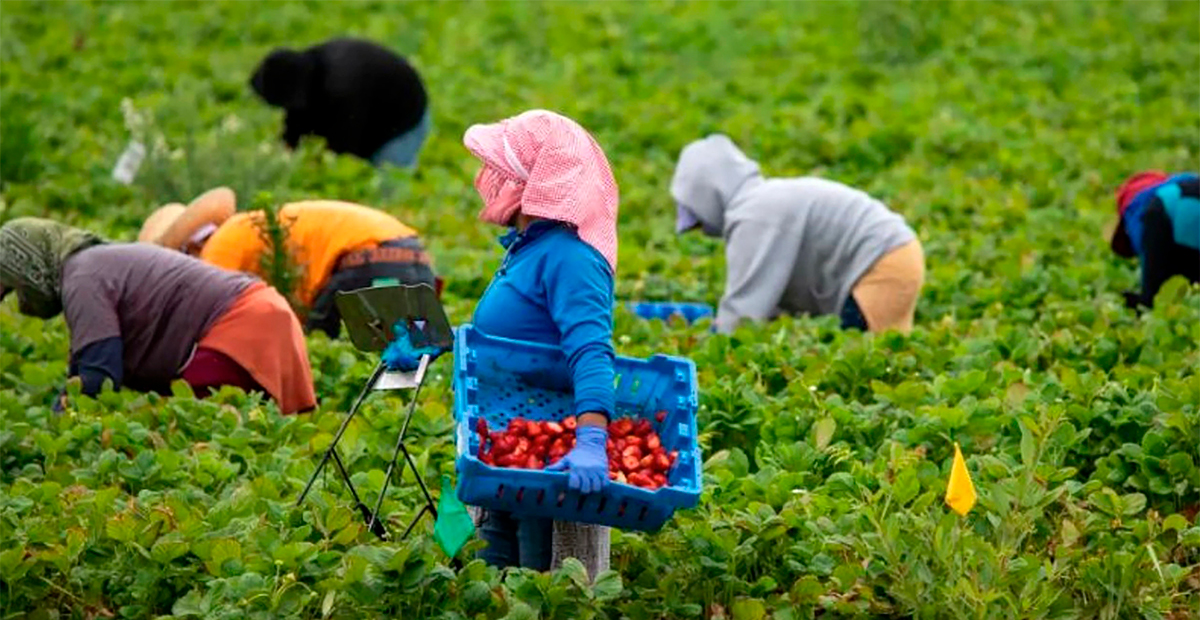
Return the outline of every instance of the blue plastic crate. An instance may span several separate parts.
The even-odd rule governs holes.
[[[584,494],[568,490],[566,473],[489,466],[477,459],[479,439],[474,429],[478,418],[483,416],[491,429],[504,429],[512,418],[560,420],[573,414],[572,381],[560,348],[488,336],[465,324],[457,329],[454,352],[454,377],[458,496],[464,503],[518,514],[611,526],[629,530],[657,531],[677,509],[696,506],[702,486],[701,456],[697,442],[697,398],[695,365],[688,359],[658,355],[645,360],[616,357],[616,417],[648,418],[654,425],[666,450],[678,450],[678,458],[668,475],[668,485],[654,491],[612,482],[600,493]],[[667,412],[662,425],[654,419],[658,411]]]
[[[693,323],[699,319],[713,316],[714,312],[712,307],[705,304],[691,303],[659,302],[629,302],[627,305],[631,312],[644,319],[651,320],[658,319],[666,321],[673,316],[680,316],[688,323]]]

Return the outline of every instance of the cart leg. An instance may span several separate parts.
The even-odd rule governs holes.
[[[430,506],[427,504],[421,508],[404,531],[400,539],[404,541],[407,537],[419,522],[426,512],[430,512]]]
[[[350,422],[382,373],[385,369],[385,365],[380,361],[365,386],[356,399],[347,415],[342,422],[330,445],[296,502],[297,507],[301,505],[322,470],[328,462],[330,458],[336,454],[336,447]],[[348,483],[349,478],[345,476],[343,467],[343,474]]]
[[[610,531],[608,527],[567,521],[555,521],[552,542],[552,551],[551,570],[558,569],[566,558],[573,557],[581,561],[587,571],[589,578],[594,581],[599,573],[610,568]]]
[[[385,478],[367,528],[374,530],[382,504],[394,470],[400,454],[403,453],[406,463],[410,466],[426,500],[426,508],[436,517],[436,510],[431,496],[426,487],[419,471],[403,443],[409,423],[413,413],[423,385],[426,373],[422,371],[421,376],[409,404],[405,420],[398,436],[392,459],[385,474]],[[421,363],[423,368],[428,362],[429,356],[423,356]]]
[[[382,523],[373,519],[372,514],[367,506],[361,499],[356,490],[339,454],[335,451],[333,454],[333,459],[346,485],[350,492],[355,503],[355,507],[360,513],[364,522],[368,524],[369,529],[373,533],[381,540],[387,540],[387,532]]]

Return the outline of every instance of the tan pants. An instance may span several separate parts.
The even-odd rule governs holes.
[[[890,251],[878,260],[858,281],[852,289],[852,295],[859,306],[871,332],[880,332],[894,329],[906,334],[912,330],[916,305],[924,279],[924,256],[920,241],[915,240]]]

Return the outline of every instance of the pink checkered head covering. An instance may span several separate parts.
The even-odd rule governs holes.
[[[581,240],[598,250],[615,273],[617,260],[616,222],[619,197],[618,188],[604,152],[592,136],[575,121],[556,113],[543,110],[532,110],[496,123],[472,125],[464,134],[464,145],[484,163],[475,180],[475,186],[485,203],[479,215],[483,221],[508,226],[518,212],[529,216],[565,222],[574,225]]]

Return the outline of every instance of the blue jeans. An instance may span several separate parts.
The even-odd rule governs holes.
[[[404,168],[415,167],[419,152],[430,131],[432,124],[430,111],[428,107],[417,125],[386,143],[379,150],[371,159],[373,165],[378,167],[388,163]]]
[[[857,329],[861,331],[868,331],[868,326],[865,317],[852,294],[847,299],[840,314],[841,324],[842,329]]]
[[[494,511],[485,509],[478,530],[481,539],[487,542],[487,546],[479,552],[478,556],[489,564],[501,568],[516,566],[542,571],[546,571],[550,569],[552,551],[553,519],[526,517],[506,512]]]

